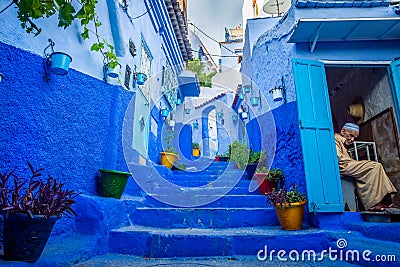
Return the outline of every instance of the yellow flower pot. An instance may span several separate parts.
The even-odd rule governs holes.
[[[289,204],[283,204],[282,207],[279,204],[275,205],[275,208],[278,218],[283,230],[298,230],[302,228],[302,224],[304,216],[304,205],[306,204],[306,200],[302,202],[297,202]]]
[[[200,156],[200,149],[196,148],[193,148],[192,151],[192,155],[196,157]]]
[[[166,167],[171,169],[178,157],[179,156],[173,153],[167,152],[160,152],[161,156],[161,164]]]

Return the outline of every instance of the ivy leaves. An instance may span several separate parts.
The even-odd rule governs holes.
[[[17,16],[21,23],[21,27],[26,30],[27,33],[33,33],[35,36],[41,33],[42,29],[35,24],[33,20],[41,18],[48,18],[58,13],[58,27],[66,29],[65,28],[69,27],[75,19],[80,20],[80,23],[83,28],[83,31],[80,36],[85,40],[90,38],[90,32],[94,33],[97,40],[98,41],[91,46],[92,51],[100,52],[110,67],[114,67],[118,65],[118,60],[115,54],[113,46],[109,44],[105,39],[100,40],[100,36],[98,33],[98,29],[101,25],[101,23],[98,19],[95,10],[98,0],[83,0],[77,1],[81,6],[78,12],[72,4],[72,0],[12,0],[12,3],[18,7]],[[92,31],[87,27],[93,23],[94,31]]]

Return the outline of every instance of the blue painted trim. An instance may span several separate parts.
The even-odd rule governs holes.
[[[116,3],[116,1],[112,0],[107,0],[107,5],[110,23],[110,26],[113,39],[115,48],[116,56],[121,57],[125,55],[125,49],[122,34],[121,35],[122,32],[119,21],[117,8]]]
[[[158,34],[159,32],[166,46],[164,49],[167,59],[171,66],[178,66],[177,73],[179,73],[183,68],[183,57],[179,47],[177,39],[173,30],[172,22],[170,20],[166,6],[164,2],[162,1],[153,0],[151,4],[155,6],[150,13],[150,18],[155,29]],[[146,0],[145,5],[149,6],[150,0]]]

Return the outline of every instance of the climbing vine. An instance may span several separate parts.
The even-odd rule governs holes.
[[[91,31],[96,38],[96,42],[92,44],[91,49],[93,51],[100,52],[106,62],[112,69],[118,65],[118,60],[115,54],[113,46],[109,44],[106,40],[99,35],[98,28],[102,25],[95,11],[95,8],[98,3],[98,0],[76,0],[76,6],[81,7],[77,10],[72,4],[73,0],[12,0],[0,13],[14,5],[17,9],[17,16],[21,23],[21,27],[26,30],[26,32],[36,35],[40,34],[42,30],[39,26],[35,24],[34,20],[41,18],[48,18],[57,15],[58,17],[58,27],[65,29],[71,25],[74,19],[78,19],[83,28],[81,35],[84,40],[89,39]],[[93,24],[94,28],[94,31],[90,30],[88,26]]]

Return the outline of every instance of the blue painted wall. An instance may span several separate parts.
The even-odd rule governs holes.
[[[252,80],[253,84],[259,88],[265,102],[265,106],[269,106],[274,116],[276,131],[276,152],[272,167],[282,168],[287,177],[287,182],[293,179],[305,185],[305,179],[304,168],[302,159],[296,103],[296,95],[292,65],[292,58],[298,58],[316,60],[344,61],[349,60],[389,61],[400,54],[400,41],[381,41],[339,42],[317,42],[314,53],[310,53],[310,47],[308,43],[291,44],[287,42],[298,19],[303,18],[320,18],[339,17],[354,17],[354,13],[359,17],[384,17],[393,16],[393,11],[386,8],[367,8],[301,9],[293,8],[272,27],[259,37],[252,50],[250,48],[251,43],[245,43],[241,72]],[[288,104],[282,102],[274,102],[269,91],[276,86],[281,85],[282,76],[284,79]],[[252,140],[252,145],[257,147],[259,133],[254,128],[254,122],[249,122],[248,127],[249,139]],[[265,18],[259,22],[264,23]]]
[[[253,150],[258,151],[262,149],[266,150],[268,165],[272,168],[280,168],[286,176],[286,183],[289,187],[292,182],[302,185],[302,189],[306,192],[305,183],[305,178],[300,135],[298,124],[297,111],[297,107],[295,101],[281,106],[273,110],[272,113],[276,128],[276,133],[272,132],[275,130],[267,129],[266,130],[265,125],[274,125],[269,121],[272,119],[270,113],[264,113],[256,119],[252,119],[249,123],[246,124],[246,130],[249,136],[249,145]]]
[[[119,86],[109,85],[99,80],[70,69],[68,75],[64,76],[51,75],[48,84],[43,78],[44,73],[43,58],[0,42],[0,70],[6,78],[0,84],[0,111],[2,115],[0,127],[0,168],[2,172],[16,168],[16,174],[30,175],[25,161],[29,160],[35,167],[45,169],[44,173],[48,173],[66,183],[67,187],[83,193],[92,195],[96,194],[96,178],[98,168],[109,168],[127,171],[123,153],[121,136],[123,120],[128,104],[135,94],[124,90]],[[69,230],[74,221],[65,219],[65,223],[58,223],[54,234],[59,234]]]

